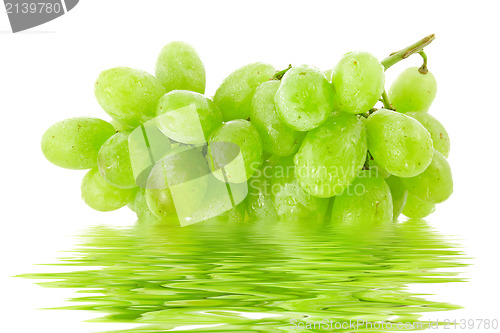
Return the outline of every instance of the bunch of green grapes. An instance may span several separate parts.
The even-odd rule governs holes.
[[[112,119],[108,121],[92,118],[71,118],[58,123],[48,129],[42,139],[42,151],[50,162],[68,169],[90,169],[82,182],[82,197],[89,206],[102,212],[129,206],[144,223],[180,223],[184,225],[201,221],[219,223],[250,220],[301,220],[310,222],[378,225],[394,221],[402,214],[411,218],[422,218],[432,213],[438,204],[448,199],[453,191],[453,179],[447,159],[450,152],[450,138],[443,125],[428,113],[437,91],[436,79],[428,69],[426,55],[422,68],[411,67],[401,73],[385,94],[385,71],[396,62],[420,51],[425,43],[402,50],[381,61],[368,52],[348,52],[336,64],[324,72],[311,65],[290,66],[280,72],[265,62],[255,62],[236,69],[219,85],[212,99],[204,96],[206,83],[205,68],[194,48],[183,42],[172,42],[165,46],[157,59],[155,75],[125,67],[117,67],[101,72],[95,84],[95,97],[104,110]]]

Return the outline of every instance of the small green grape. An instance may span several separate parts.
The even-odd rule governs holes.
[[[228,181],[234,183],[242,183],[249,179],[260,166],[263,160],[262,156],[263,152],[261,139],[259,134],[255,127],[248,120],[238,119],[223,124],[220,128],[213,132],[210,138],[209,143],[207,157],[208,155],[209,165],[214,174],[219,180],[224,181],[221,168],[223,168]],[[241,159],[236,156],[241,152]]]
[[[445,157],[439,152],[435,150],[434,155],[430,164],[424,172],[414,177],[401,179],[403,183],[410,193],[422,200],[435,203],[439,203],[443,202],[449,198],[453,191],[453,181],[450,167]]]
[[[334,68],[331,81],[334,89],[334,107],[335,111],[339,111],[357,114],[366,112],[372,108],[379,100],[384,90],[385,77],[384,68],[378,60],[371,54],[364,52],[349,52],[342,57],[338,64]]]
[[[295,156],[296,176],[302,188],[308,193],[315,196],[325,198],[334,196],[343,192],[346,187],[354,180],[359,171],[363,168],[367,154],[367,140],[364,122],[355,115],[344,113],[335,113],[321,126],[307,133],[298,152]]]
[[[305,134],[294,130],[288,127],[282,122],[277,114],[274,99],[276,93],[280,85],[279,81],[273,80],[262,83],[257,89],[254,95],[252,103],[252,108],[250,116],[252,124],[255,126],[261,137],[264,151],[277,156],[287,156],[296,153]]]
[[[273,176],[271,182],[271,190],[272,198],[277,215],[281,218],[286,220],[295,219],[304,219],[322,221],[326,212],[328,207],[329,199],[315,197],[304,191],[298,182],[295,176],[295,166],[291,157],[285,157],[280,159],[274,169]]]
[[[242,67],[233,72],[225,79],[217,90],[214,97],[214,101],[222,113],[223,121],[228,121],[236,119],[248,119],[250,115],[252,99],[256,89],[260,84],[271,79],[275,72],[274,67],[268,64],[258,62],[250,64]]]
[[[433,141],[433,147],[438,151],[446,157],[448,157],[450,149],[450,143],[449,136],[446,130],[442,124],[435,118],[426,112],[407,112],[405,114],[415,119],[421,123],[429,132]]]
[[[165,90],[161,83],[153,76],[143,71],[133,69],[125,67],[118,67],[101,72],[95,84],[95,95],[97,100],[106,113],[119,122],[124,125],[135,127],[154,117],[156,112],[156,105],[158,101],[164,94]]]
[[[273,219],[277,217],[277,214],[274,205],[271,190],[271,183],[274,170],[273,165],[267,162],[266,162],[261,169],[258,169],[254,175],[248,180],[248,194],[245,200],[249,216],[256,219]]]
[[[50,162],[58,166],[69,169],[89,169],[97,166],[97,155],[102,144],[110,137],[115,134],[115,130],[111,124],[103,120],[86,117],[79,117],[61,121],[53,125],[44,133],[41,143],[41,148],[44,155]]]
[[[368,137],[368,148],[376,163],[387,170],[391,174],[401,177],[412,177],[421,173],[428,167],[432,160],[433,152],[433,144],[430,133],[416,120],[403,114],[388,110],[380,109],[369,116],[366,122],[366,126]]]
[[[312,66],[302,65],[303,66],[294,67],[287,71],[281,80],[281,84],[275,95],[275,102],[277,114],[286,125],[295,130],[300,131],[307,131],[315,128],[322,124],[326,120],[333,110],[333,89],[324,75],[320,70]]]
[[[222,124],[222,116],[216,105],[210,100],[198,93],[184,90],[175,90],[164,95],[158,102],[156,123],[159,129],[168,137],[176,141],[188,144],[202,144],[207,142],[210,134]]]
[[[389,99],[398,112],[402,112],[403,113],[411,111],[427,111],[430,107],[436,95],[437,89],[437,84],[434,75],[430,72],[423,74],[419,72],[418,67],[410,67],[403,71],[395,80],[391,86],[389,93]]]
[[[403,210],[404,215],[410,218],[423,218],[429,215],[435,211],[435,204],[431,202],[426,202],[411,194],[409,194],[407,198],[406,203]]]
[[[134,211],[136,212],[139,222],[157,221],[158,219],[149,208],[146,198],[146,190],[142,188],[139,188],[136,194],[133,202],[134,206]]]
[[[100,174],[97,168],[95,168],[88,171],[82,181],[81,188],[82,197],[86,204],[95,210],[104,212],[118,209],[124,206],[134,198],[136,192],[136,188],[130,189],[123,189],[115,187],[108,183]]]
[[[154,215],[163,220],[175,220],[181,214],[185,216],[194,213],[200,203],[202,203],[208,188],[208,182],[205,176],[211,174],[206,161],[202,154],[195,148],[187,146],[182,146],[173,150],[161,160],[157,162],[150,175],[146,184],[146,200],[149,208]]]
[[[355,179],[343,193],[335,197],[332,209],[332,223],[381,223],[393,220],[393,203],[390,188],[382,178],[375,175],[371,170],[361,170]]]
[[[403,211],[403,209],[407,200],[408,192],[404,186],[400,178],[395,176],[391,176],[385,179],[385,180],[388,185],[390,189],[393,202],[393,220],[397,220],[400,215]]]
[[[187,90],[196,92],[202,94],[205,92],[206,79],[205,68],[196,51],[192,46],[184,42],[179,41],[175,41],[166,45],[161,51],[156,63],[155,76],[161,81],[167,92],[175,90]]]
[[[118,132],[107,140],[102,146],[98,155],[97,162],[100,174],[112,185],[119,188],[132,188],[137,186],[133,172],[129,153],[128,140],[131,130]]]

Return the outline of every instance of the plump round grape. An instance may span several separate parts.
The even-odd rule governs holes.
[[[133,69],[125,67],[118,67],[101,72],[95,84],[95,95],[98,102],[107,114],[124,125],[135,127],[148,120],[154,117],[156,112],[156,104],[166,91],[157,78],[143,71]]]
[[[404,215],[410,218],[423,218],[429,215],[435,211],[435,204],[431,202],[424,201],[413,195],[409,194],[407,198],[406,203],[403,210]]]
[[[349,52],[343,56],[333,70],[331,82],[334,89],[334,110],[339,111],[357,114],[366,112],[372,108],[379,100],[384,90],[385,77],[384,68],[378,60],[371,54],[364,52]]]
[[[152,214],[158,218],[164,220],[176,221],[177,215],[175,207],[171,193],[169,187],[163,188],[146,188],[146,199],[147,205]]]
[[[329,199],[315,197],[304,191],[298,182],[294,174],[295,166],[291,157],[286,157],[279,160],[277,164],[274,168],[273,176],[271,182],[271,192],[274,205],[277,214],[280,218],[288,220],[293,219],[304,219],[322,221],[326,213],[328,207]]]
[[[259,134],[254,126],[248,120],[238,119],[225,123],[214,132],[210,138],[207,156],[209,161],[209,165],[215,175],[219,180],[224,181],[224,176],[221,168],[223,168],[228,181],[234,183],[242,183],[249,179],[260,166],[263,159],[262,155],[263,153],[261,139]],[[240,152],[242,157],[238,157]]]
[[[165,46],[160,53],[156,63],[155,71],[155,75],[160,81],[168,92],[174,90],[188,90],[204,94],[205,90],[206,80],[205,68],[196,51],[192,46],[184,42],[178,41],[174,41]]]
[[[170,153],[157,163],[151,172],[146,185],[146,200],[149,208],[154,215],[161,219],[168,220],[174,220],[177,218],[184,218],[195,212],[198,206],[202,204],[208,187],[208,182],[206,176],[211,173],[204,157],[196,148],[192,148],[188,146],[181,146]]]
[[[433,141],[433,147],[442,154],[446,157],[448,157],[450,149],[450,143],[449,136],[446,130],[442,124],[435,118],[426,112],[408,112],[405,114],[409,116],[420,122],[429,132]]]
[[[61,121],[51,126],[44,134],[41,141],[41,149],[46,158],[52,163],[58,166],[69,169],[89,169],[97,166],[97,155],[102,144],[115,133],[115,129],[110,123],[96,118],[81,117]]]
[[[303,66],[294,67],[287,71],[281,80],[281,84],[275,95],[275,102],[277,114],[284,123],[291,128],[300,131],[307,131],[315,128],[322,124],[332,112],[333,108],[333,89],[324,75],[320,70],[312,66],[302,65]]]
[[[340,194],[354,179],[358,173],[363,168],[367,154],[367,138],[363,120],[354,115],[345,113],[335,113],[321,126],[307,133],[299,150],[295,156],[296,176],[302,188],[311,195],[324,198],[330,197]]]
[[[277,214],[274,206],[271,189],[271,183],[274,170],[274,166],[267,161],[260,170],[259,168],[254,175],[248,180],[248,194],[245,200],[247,209],[250,217],[257,219],[273,219],[277,217]]]
[[[134,210],[137,215],[139,222],[146,222],[155,221],[159,219],[151,212],[147,203],[146,196],[146,190],[142,188],[138,188],[137,192],[133,201]]]
[[[273,80],[262,83],[257,89],[254,95],[252,103],[252,108],[250,116],[252,124],[254,125],[262,138],[263,150],[271,154],[279,156],[287,156],[296,153],[305,134],[302,132],[296,131],[288,127],[282,122],[277,114],[274,99],[276,93],[280,85],[280,81]]]
[[[136,192],[136,188],[128,189],[123,189],[115,187],[106,181],[100,174],[97,168],[95,168],[88,171],[82,181],[81,188],[82,197],[86,204],[95,210],[104,212],[118,209],[124,206],[134,198]]]
[[[137,186],[131,165],[128,142],[128,138],[132,130],[128,130],[126,131],[118,132],[107,140],[102,146],[99,152],[97,160],[100,174],[112,185],[121,188],[132,188]]]
[[[247,119],[250,115],[252,99],[256,89],[260,84],[271,79],[275,72],[274,67],[268,64],[258,62],[250,64],[242,67],[233,72],[225,79],[217,90],[214,97],[214,101],[222,113],[223,121],[228,121],[236,119]]]
[[[211,133],[222,124],[222,116],[217,106],[210,100],[198,93],[185,90],[175,90],[164,95],[158,102],[156,123],[159,129],[168,137],[176,141],[188,144],[199,144],[206,143]]]
[[[416,120],[403,114],[384,109],[380,109],[369,116],[366,122],[366,126],[368,137],[368,148],[376,163],[387,170],[391,174],[401,177],[412,177],[421,173],[428,167],[431,162],[433,154],[433,144],[430,133]]]
[[[419,72],[418,67],[410,67],[403,71],[395,80],[391,86],[389,93],[389,99],[398,112],[421,111],[427,111],[430,107],[436,95],[437,89],[437,84],[434,75],[430,72],[423,74]]]
[[[393,203],[390,189],[384,180],[369,170],[362,170],[348,188],[334,199],[332,210],[332,223],[381,223],[393,220]]]
[[[385,180],[388,185],[390,189],[393,202],[393,220],[397,220],[400,215],[403,211],[407,198],[408,192],[399,178],[395,176],[391,176],[385,179]]]
[[[408,192],[416,196],[422,200],[435,203],[439,203],[443,202],[449,198],[453,191],[453,181],[450,167],[445,157],[439,152],[435,150],[434,155],[430,164],[424,172],[414,177],[401,179]]]

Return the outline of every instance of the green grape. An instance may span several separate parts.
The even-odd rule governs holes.
[[[406,203],[403,210],[404,215],[410,218],[423,218],[429,215],[435,211],[435,204],[431,202],[424,201],[413,195],[409,194],[407,198]]]
[[[369,111],[378,101],[383,93],[385,80],[384,68],[378,60],[371,54],[364,52],[349,52],[342,57],[338,64],[334,68],[331,81],[335,92],[334,97],[334,110],[339,111],[357,114]]]
[[[149,208],[147,203],[146,196],[146,190],[142,188],[139,188],[135,196],[133,203],[134,207],[134,211],[136,212],[138,219],[141,222],[154,221],[158,220],[158,219]]]
[[[329,70],[324,70],[323,73],[329,82],[331,83],[331,81],[333,73],[333,69],[327,69]]]
[[[371,170],[377,175],[385,179],[386,178],[390,177],[391,175],[389,172],[376,163],[376,162],[370,154],[368,154],[368,160],[367,158],[368,168]]]
[[[416,120],[403,114],[388,110],[380,109],[369,116],[366,122],[366,126],[368,137],[368,148],[376,163],[387,170],[391,174],[401,177],[412,177],[421,173],[428,167],[431,162],[433,154],[433,144],[430,133]]]
[[[393,203],[390,188],[382,178],[376,175],[369,170],[362,170],[346,190],[341,194],[335,197],[332,209],[332,222],[337,223],[341,222],[346,223],[381,223],[393,220]]]
[[[225,79],[217,90],[214,97],[214,101],[222,113],[223,121],[228,121],[236,119],[248,119],[250,115],[252,99],[256,89],[260,84],[271,79],[275,72],[274,67],[268,64],[262,63],[253,63],[242,67],[233,72]]]
[[[110,123],[96,118],[80,117],[61,121],[51,126],[44,134],[41,141],[41,149],[46,158],[52,163],[58,166],[69,169],[89,169],[96,166],[98,153],[101,146],[105,141],[115,133],[115,129]]]
[[[281,80],[281,84],[275,95],[275,102],[277,114],[287,126],[298,131],[307,131],[316,128],[326,120],[333,110],[333,89],[321,71],[312,66],[302,65],[303,66],[294,67],[287,71]]]
[[[442,124],[435,118],[426,112],[407,112],[405,114],[415,119],[421,123],[429,132],[433,141],[433,147],[442,154],[446,157],[448,157],[450,149],[450,143],[448,134],[446,130]]]
[[[81,188],[82,197],[86,204],[95,210],[104,212],[118,209],[124,206],[134,198],[137,189],[124,189],[118,188],[108,183],[100,174],[97,168],[95,168],[88,171],[82,181]]]
[[[127,206],[131,211],[135,212],[135,198],[133,198],[129,203],[128,201]]]
[[[254,175],[248,180],[248,194],[245,200],[249,216],[256,219],[275,219],[277,215],[274,205],[271,193],[271,183],[274,170],[273,165],[266,161],[261,169],[258,169]]]
[[[173,199],[171,193],[170,189],[167,187],[163,188],[159,188],[147,187],[145,192],[147,205],[152,214],[156,217],[163,220],[168,221],[176,221],[177,215]],[[150,184],[146,186],[154,186]]]
[[[397,220],[400,215],[403,211],[403,209],[407,200],[408,192],[404,186],[400,178],[395,176],[391,176],[385,179],[385,180],[388,185],[390,189],[393,202],[393,220]]]
[[[436,95],[437,89],[437,84],[435,78],[431,72],[424,74],[420,73],[417,67],[411,67],[403,71],[396,79],[391,86],[389,93],[389,99],[398,112],[419,111],[427,111],[430,107]]]
[[[182,146],[173,150],[157,163],[151,172],[146,185],[146,200],[149,208],[154,215],[159,218],[165,220],[174,220],[178,217],[180,219],[194,213],[203,200],[207,191],[208,183],[205,175],[211,174],[206,161],[203,156],[197,149],[186,146]]]
[[[255,126],[261,137],[264,151],[279,156],[287,156],[296,153],[305,134],[294,130],[288,127],[282,122],[277,114],[274,99],[276,93],[280,85],[279,81],[273,80],[262,83],[257,89],[253,98],[252,104],[252,108],[250,116],[252,124]]]
[[[95,84],[95,95],[97,100],[106,113],[119,122],[124,125],[135,127],[154,117],[158,100],[164,95],[165,90],[159,81],[153,76],[143,71],[133,69],[125,67],[118,67],[101,72]]]
[[[434,155],[430,164],[424,172],[414,177],[401,179],[403,183],[410,193],[425,201],[436,203],[441,203],[448,199],[451,195],[453,191],[453,181],[450,167],[445,157],[439,152],[435,150]]]
[[[204,95],[206,80],[205,68],[196,51],[192,46],[184,42],[179,41],[175,41],[166,45],[161,51],[156,63],[155,76],[161,81],[167,92],[174,90],[187,90],[199,93]]]
[[[164,95],[158,102],[156,123],[159,129],[168,137],[176,141],[188,144],[202,144],[207,142],[210,134],[222,124],[222,117],[220,112],[216,105],[210,100],[198,93],[185,90],[175,90]]]
[[[132,188],[137,186],[133,172],[129,152],[128,140],[131,130],[118,132],[107,140],[102,146],[99,151],[97,162],[100,174],[113,186],[121,188]]]
[[[329,199],[315,197],[304,191],[295,177],[295,168],[292,157],[286,157],[279,160],[275,167],[271,181],[271,190],[272,198],[277,215],[281,218],[286,220],[295,219],[312,219],[318,221],[322,221],[326,212],[328,207]]]
[[[260,136],[255,127],[249,121],[241,119],[238,119],[225,123],[211,135],[207,154],[210,167],[215,175],[219,180],[224,181],[223,171],[228,181],[232,183],[242,183],[249,179],[262,163],[262,145]],[[238,157],[240,152],[241,158]]]
[[[367,142],[365,126],[363,120],[354,115],[345,113],[335,113],[321,126],[307,133],[299,150],[295,156],[296,176],[302,188],[311,195],[324,198],[334,196],[343,192],[346,187],[352,182],[358,173],[363,168],[367,154]]]

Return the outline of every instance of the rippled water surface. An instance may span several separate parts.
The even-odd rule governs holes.
[[[377,228],[358,226],[333,227],[307,222],[274,223],[267,221],[248,223],[214,222],[196,224],[185,228],[143,225],[127,228],[95,227],[82,237],[82,245],[68,258],[64,258],[59,265],[78,267],[78,271],[68,273],[28,274],[23,277],[50,280],[40,284],[47,287],[81,289],[82,296],[72,300],[85,304],[65,307],[69,309],[95,310],[103,314],[97,321],[142,324],[136,328],[118,332],[163,332],[177,328],[200,332],[299,332],[328,331],[324,328],[297,330],[297,323],[311,323],[325,320],[339,322],[354,320],[405,322],[419,320],[421,313],[456,309],[456,305],[426,300],[423,296],[411,294],[406,287],[414,283],[438,283],[459,282],[460,278],[453,271],[462,266],[462,253],[422,220],[411,220]],[[371,331],[361,328],[358,332]]]

